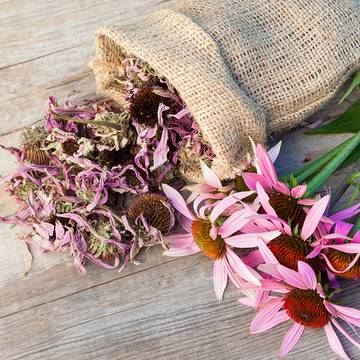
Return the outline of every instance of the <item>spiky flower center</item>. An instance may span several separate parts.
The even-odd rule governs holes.
[[[194,240],[204,254],[210,258],[215,261],[223,256],[226,250],[225,242],[219,234],[215,240],[210,236],[211,226],[212,228],[210,221],[198,219],[193,221],[192,226],[192,235]]]
[[[338,271],[344,271],[350,264],[355,258],[356,254],[350,254],[339,251],[333,249],[329,249],[327,256],[330,262],[334,268]],[[340,273],[335,273],[338,277],[344,279],[353,280],[360,279],[360,260],[357,260],[355,264],[348,270],[344,272]]]
[[[159,230],[163,234],[167,234],[171,229],[173,223],[172,218],[173,216],[169,208],[169,204],[167,198],[161,195],[151,193],[141,194],[142,195],[137,196],[131,205],[128,209],[128,215],[131,220],[134,221],[140,216],[143,215],[147,223],[151,226]]]
[[[165,105],[169,105],[169,100],[155,93],[151,87],[145,87],[140,90],[134,97],[131,101],[130,106],[130,112],[131,116],[135,119],[141,124],[147,126],[153,126],[157,123],[158,119],[157,115],[160,103],[164,103]]]
[[[130,152],[131,148],[128,146],[118,150],[106,150],[108,149],[103,150],[99,153],[98,160],[101,165],[105,167],[111,168],[117,166],[121,164],[125,164],[133,158]]]
[[[323,302],[323,299],[319,295],[316,290],[311,290],[293,289],[284,296],[284,308],[291,319],[300,324],[307,327],[314,328],[322,328],[328,323],[330,316]]]
[[[62,148],[64,153],[70,156],[71,156],[79,150],[79,146],[78,142],[74,139],[68,139],[62,143]]]
[[[269,202],[276,212],[279,217],[288,223],[290,221],[293,226],[297,225],[302,226],[304,222],[306,216],[305,212],[303,208],[294,197],[276,191],[272,191],[269,195]]]
[[[115,246],[111,244],[106,243],[97,238],[92,238],[89,245],[89,252],[97,258],[99,258],[105,261],[111,261],[117,254],[117,250]]]
[[[40,127],[35,127],[26,130],[22,135],[22,142],[24,155],[24,159],[34,164],[43,165],[47,165],[49,162],[49,157],[47,152],[41,148],[44,147],[44,142],[46,139],[46,133],[44,129]]]
[[[281,265],[282,265],[297,271],[298,269],[298,261],[310,262],[306,258],[311,251],[312,250],[310,244],[299,237],[282,234],[268,243],[268,246],[275,256]]]

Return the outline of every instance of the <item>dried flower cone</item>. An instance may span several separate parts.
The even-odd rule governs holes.
[[[236,173],[250,148],[249,135],[257,142],[264,142],[268,133],[289,130],[331,98],[349,74],[359,67],[360,51],[359,41],[360,3],[356,0],[322,0],[306,1],[300,6],[298,0],[245,0],[241,1],[235,0],[186,0],[180,2],[173,8],[153,13],[137,24],[125,26],[112,26],[99,30],[96,37],[97,57],[91,64],[96,77],[99,89],[119,101],[123,101],[123,95],[114,79],[121,71],[121,61],[124,51],[147,62],[160,74],[168,79],[188,106],[216,156],[212,166],[219,176],[226,178]]]

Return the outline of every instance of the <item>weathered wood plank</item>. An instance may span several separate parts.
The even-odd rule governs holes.
[[[103,1],[99,0],[91,1],[80,1],[64,2],[41,0],[35,1],[18,0],[2,5],[0,17],[2,33],[0,40],[0,47],[2,55],[0,62],[0,69],[10,67],[20,63],[32,60],[89,41],[97,27],[117,22],[125,22],[165,6],[172,2],[171,0],[137,0],[116,2],[112,0]]]
[[[92,1],[91,4],[82,1],[68,2],[42,1],[31,2],[25,1],[16,1],[5,4],[6,9],[1,11],[0,20],[2,35],[0,39],[0,50],[2,55],[0,59],[0,134],[6,134],[16,129],[31,125],[42,117],[44,104],[49,95],[55,94],[63,100],[70,96],[76,101],[90,96],[95,93],[95,84],[93,76],[87,66],[89,60],[94,54],[95,48],[93,37],[97,27],[117,23],[122,23],[169,5],[174,0],[148,0],[144,1],[136,0],[130,2],[124,1],[120,3],[112,1]]]

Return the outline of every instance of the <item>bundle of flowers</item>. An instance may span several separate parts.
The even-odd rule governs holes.
[[[165,237],[173,227],[175,221],[172,208],[167,199],[160,192],[161,183],[183,184],[180,177],[199,165],[200,159],[210,164],[214,154],[201,138],[200,132],[189,111],[176,92],[165,79],[158,77],[154,71],[139,59],[126,58],[124,62],[124,75],[117,80],[124,90],[124,106],[120,107],[109,101],[86,107],[80,107],[68,102],[61,107],[54,96],[49,98],[43,125],[26,130],[22,136],[22,145],[18,148],[5,148],[17,156],[19,167],[5,179],[6,188],[19,204],[19,209],[14,215],[0,218],[4,222],[24,225],[31,230],[24,239],[30,243],[36,243],[42,251],[60,252],[70,250],[76,266],[80,272],[85,273],[84,264],[86,260],[105,268],[124,267],[129,261],[133,261],[141,248],[159,244],[167,248]]]
[[[266,331],[284,322],[290,322],[291,326],[283,339],[278,356],[283,357],[295,346],[306,328],[320,328],[324,330],[332,350],[343,359],[348,359],[334,328],[344,335],[353,345],[360,349],[360,344],[345,330],[340,321],[347,323],[357,337],[355,327],[360,327],[360,311],[340,304],[342,300],[341,280],[358,281],[360,277],[360,226],[345,221],[360,213],[360,203],[336,213],[329,211],[330,196],[311,195],[306,184],[292,186],[280,180],[273,165],[279,150],[279,145],[267,153],[261,144],[255,147],[255,155],[246,172],[239,176],[229,185],[224,185],[206,164],[202,164],[203,183],[186,188],[192,192],[187,202],[177,190],[166,184],[162,186],[167,197],[180,215],[182,232],[168,236],[170,248],[164,252],[169,256],[181,256],[202,253],[213,262],[213,277],[215,294],[221,301],[229,279],[244,295],[238,303],[254,308],[257,312],[250,326],[250,333],[255,334]]]
[[[19,164],[16,170],[5,179],[6,189],[20,206],[15,214],[0,218],[3,222],[22,225],[30,229],[23,239],[28,243],[35,244],[44,252],[70,252],[79,271],[84,274],[86,260],[106,269],[122,268],[136,260],[141,248],[161,245],[166,256],[181,256],[202,253],[212,261],[215,294],[221,301],[229,280],[244,296],[238,301],[259,311],[250,326],[251,333],[263,332],[285,321],[293,322],[279,350],[279,356],[284,356],[295,346],[305,328],[323,328],[333,351],[343,358],[348,359],[334,330],[338,329],[356,348],[360,346],[344,329],[339,320],[345,321],[352,328],[360,325],[360,311],[339,304],[342,279],[357,281],[360,277],[360,223],[350,223],[360,211],[360,203],[336,213],[330,209],[330,195],[321,196],[315,192],[360,143],[360,133],[316,161],[280,180],[273,164],[280,151],[280,143],[267,151],[262,145],[253,143],[253,154],[249,154],[245,170],[232,178],[221,180],[211,169],[214,154],[203,138],[190,112],[173,87],[139,58],[125,58],[123,62],[123,72],[116,80],[124,95],[121,107],[110,101],[80,107],[67,102],[61,107],[53,96],[49,100],[43,125],[24,131],[20,148],[10,147],[4,148],[16,156]],[[184,186],[183,176],[199,179],[199,173],[203,179],[194,184]]]

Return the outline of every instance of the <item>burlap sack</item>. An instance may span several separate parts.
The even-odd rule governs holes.
[[[118,100],[122,99],[121,90],[114,79],[120,74],[123,52],[143,59],[162,75],[168,78],[186,103],[200,126],[205,138],[211,145],[216,155],[213,168],[222,178],[227,177],[241,167],[241,162],[249,148],[248,135],[258,142],[264,142],[268,134],[290,129],[298,124],[308,115],[316,110],[333,95],[349,74],[359,67],[360,51],[360,0],[186,0],[179,2],[172,8],[156,12],[129,26],[111,26],[98,30],[96,38],[97,56],[91,64],[100,90]]]

